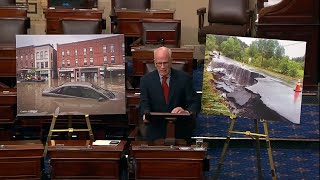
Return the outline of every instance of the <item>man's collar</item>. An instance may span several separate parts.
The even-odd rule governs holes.
[[[168,73],[167,78],[170,78],[171,76],[172,70],[171,68],[169,75]],[[158,71],[158,74],[160,78],[161,80],[163,76],[162,77]]]

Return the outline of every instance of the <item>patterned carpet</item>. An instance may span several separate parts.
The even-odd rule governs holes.
[[[277,138],[300,139],[312,139],[314,140],[319,139],[319,107],[316,105],[302,105],[301,124],[294,124],[290,122],[268,121],[269,136],[272,138]],[[199,114],[197,121],[197,128],[195,132],[195,136],[223,137],[226,137],[229,126],[230,121],[228,117],[224,116]],[[235,129],[241,131],[254,130],[254,122],[252,119],[244,118],[237,118],[236,120]],[[263,128],[262,123],[259,123],[259,131],[263,133]],[[238,136],[242,137],[241,135]]]
[[[273,159],[275,163],[276,175],[277,179],[284,179],[282,180],[292,179],[296,180],[301,179],[313,180],[319,179],[319,152],[318,147],[310,147],[306,148],[304,147],[286,148],[282,148],[272,147]],[[256,151],[254,147],[248,148],[234,148],[230,147],[228,151],[223,164],[220,174],[219,179],[227,179],[225,180],[234,179],[258,179],[258,175],[256,155]],[[205,172],[206,179],[211,179],[214,177],[216,168],[221,155],[222,147],[217,147],[215,148],[211,148],[208,152],[210,159],[210,171]],[[264,147],[261,150],[261,157],[262,175],[264,179],[271,179],[270,167],[269,164],[267,151]]]

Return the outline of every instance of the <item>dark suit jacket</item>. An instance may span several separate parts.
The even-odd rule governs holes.
[[[176,107],[181,107],[188,111],[194,115],[196,115],[200,110],[200,98],[196,93],[193,87],[193,81],[191,76],[185,72],[176,70],[171,68],[171,72],[169,86],[169,102],[170,103],[166,104],[163,93],[159,75],[157,70],[149,73],[143,76],[140,81],[140,109],[142,115],[149,112],[170,112]]]

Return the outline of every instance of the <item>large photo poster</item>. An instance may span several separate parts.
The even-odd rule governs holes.
[[[300,124],[302,93],[306,46],[306,42],[271,39],[214,35],[207,35],[206,44],[206,57],[204,73],[202,103],[202,112],[206,114],[210,114],[245,117],[249,118],[291,122],[295,124]]]
[[[51,115],[55,112],[59,112],[60,115],[79,115],[88,114],[92,115],[109,114],[126,114],[125,95],[125,68],[124,39],[123,35],[17,35],[16,40],[17,96],[17,116],[42,116]]]

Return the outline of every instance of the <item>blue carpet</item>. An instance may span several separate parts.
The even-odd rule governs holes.
[[[292,179],[296,180],[301,179],[306,179],[310,180],[315,179],[319,179],[319,150],[311,149],[283,149],[273,148],[273,159],[275,163],[276,175],[277,179],[282,180]],[[220,174],[219,179],[223,180],[234,179],[258,179],[258,173],[257,166],[256,153],[255,148],[230,148],[227,153]],[[223,148],[217,148],[215,149],[210,149],[208,153],[211,159],[210,162],[210,171],[205,172],[206,179],[211,179],[214,177],[215,171]],[[261,149],[261,157],[262,175],[264,179],[271,179],[270,165],[269,164],[267,150],[265,149]]]
[[[272,121],[267,121],[269,132],[269,136],[272,138],[277,138],[300,139],[319,139],[319,107],[316,105],[302,105],[301,118],[301,124],[294,124],[290,122]],[[197,118],[197,126],[194,136],[226,137],[230,122],[229,117],[224,116],[214,115],[199,114]],[[235,130],[241,131],[245,131],[249,130],[252,132],[254,129],[254,122],[252,119],[244,118],[236,118]],[[259,131],[264,133],[262,123],[259,123]],[[239,135],[237,136],[244,137]]]

